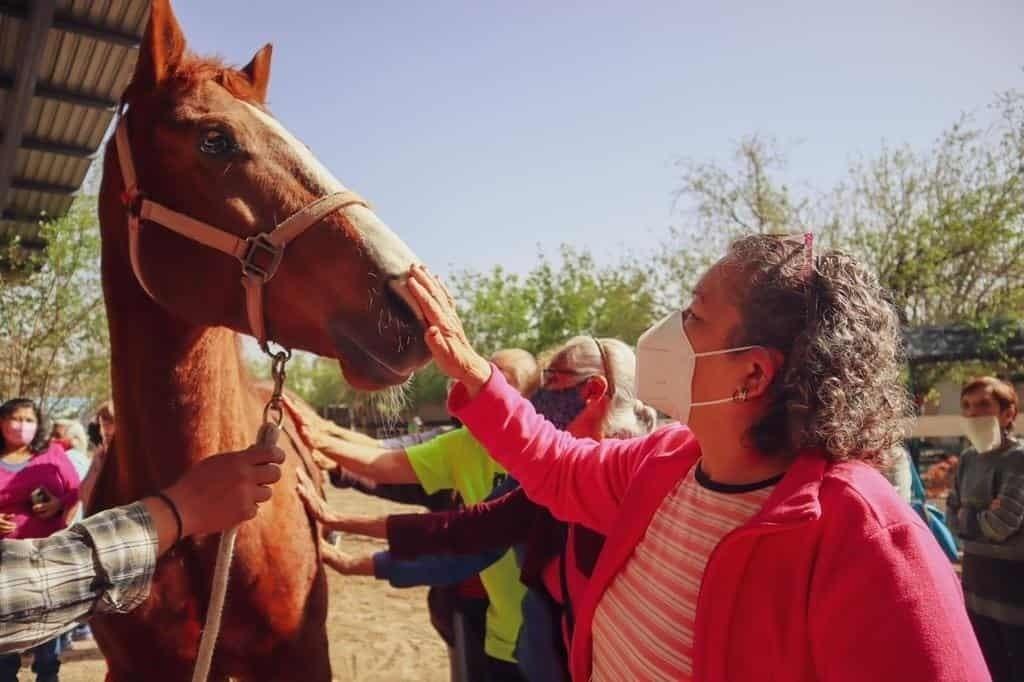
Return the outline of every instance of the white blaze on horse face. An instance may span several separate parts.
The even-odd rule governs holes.
[[[342,209],[351,223],[361,233],[367,251],[374,262],[385,275],[404,277],[413,263],[419,262],[411,250],[374,212],[364,206],[352,205]],[[344,191],[345,187],[324,167],[308,148],[275,119],[251,104],[243,102],[247,109],[289,148],[312,179],[319,185],[324,195]],[[413,310],[418,312],[417,306],[413,306]]]

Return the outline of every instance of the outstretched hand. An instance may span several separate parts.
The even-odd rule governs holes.
[[[379,441],[356,431],[342,427],[327,419],[320,416],[307,405],[285,394],[282,401],[289,415],[294,422],[301,438],[306,445],[315,451],[328,451],[332,449],[343,449],[350,444],[374,447],[380,447]]]
[[[354,555],[344,552],[322,538],[320,544],[320,549],[322,561],[337,572],[343,575],[362,575],[369,576],[374,575],[373,555]]]
[[[411,266],[407,287],[423,313],[426,327],[425,340],[438,368],[448,376],[463,383],[473,396],[490,379],[491,369],[490,363],[474,350],[468,340],[456,310],[454,299],[443,284],[420,264]]]
[[[326,501],[306,474],[301,470],[297,470],[297,484],[296,489],[309,514],[329,529],[333,530],[337,529],[335,525],[338,519],[334,513],[327,505]]]
[[[338,469],[338,464],[318,450],[311,448],[310,453],[315,464],[321,470],[328,472],[332,472]]]
[[[286,395],[283,398],[283,403],[289,415],[295,423],[301,438],[308,447],[315,450],[322,450],[328,442],[329,435],[323,419],[307,406],[297,402]]]
[[[300,470],[297,474],[298,478],[296,489],[308,513],[326,529],[379,538],[387,538],[387,516],[362,516],[338,513],[329,507],[326,500],[320,493],[306,474]]]

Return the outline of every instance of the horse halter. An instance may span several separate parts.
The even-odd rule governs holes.
[[[247,314],[250,330],[267,353],[266,323],[263,307],[265,285],[273,278],[282,260],[286,245],[331,213],[352,205],[370,206],[357,194],[348,190],[327,195],[313,201],[275,226],[271,230],[243,238],[168,208],[147,198],[138,185],[127,132],[127,118],[122,111],[115,133],[115,143],[124,186],[121,199],[128,215],[130,261],[137,281],[150,298],[157,300],[146,282],[140,267],[139,240],[143,221],[159,224],[184,237],[234,257],[241,263],[241,282],[245,290]]]

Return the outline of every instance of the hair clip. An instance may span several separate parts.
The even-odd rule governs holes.
[[[814,234],[810,232],[806,232],[804,235],[804,242],[805,260],[803,274],[804,280],[809,280],[813,273],[813,262],[814,258],[813,251]]]

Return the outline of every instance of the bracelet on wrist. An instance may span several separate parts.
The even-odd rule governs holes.
[[[175,540],[170,544],[175,545],[180,542],[183,536],[183,521],[177,506],[171,498],[163,492],[159,492],[154,496],[161,500],[171,511],[175,519],[177,528]]]

